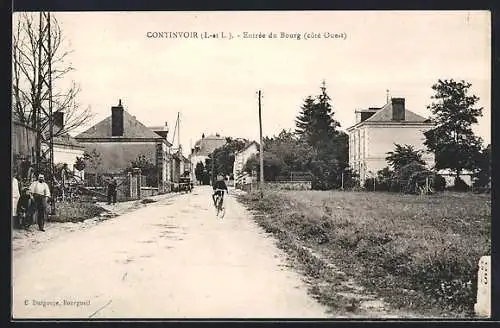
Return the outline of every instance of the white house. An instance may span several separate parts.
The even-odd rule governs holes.
[[[54,162],[55,164],[62,163],[67,164],[68,169],[76,176],[84,180],[84,170],[79,171],[74,168],[77,158],[83,158],[85,147],[81,145],[72,137],[68,134],[66,134],[61,136],[55,137],[53,143],[53,150]]]
[[[381,108],[372,108],[361,110],[356,110],[356,124],[347,129],[349,137],[349,164],[360,176],[361,185],[365,179],[372,176],[389,164],[386,162],[387,152],[394,151],[394,144],[407,145],[412,145],[416,150],[420,150],[424,151],[423,158],[429,167],[433,167],[435,162],[433,153],[428,152],[424,144],[425,138],[424,133],[434,127],[434,123],[427,119],[405,108],[405,98],[391,98],[391,100]]]
[[[251,142],[243,149],[235,154],[235,158],[233,168],[233,174],[235,182],[235,186],[242,182],[243,172],[244,166],[247,161],[251,156],[259,153],[259,145],[255,142]]]
[[[77,158],[83,158],[85,147],[78,142],[77,140],[67,133],[62,131],[64,124],[64,114],[61,110],[57,112],[53,113],[53,124],[54,122],[53,132],[55,136],[53,139],[53,161],[55,165],[60,164],[66,164],[69,171],[73,173],[73,175],[82,179],[84,178],[84,170],[79,171],[74,168]],[[45,152],[49,147],[45,144],[42,144],[42,148]],[[47,130],[45,133],[49,133]]]
[[[216,149],[225,145],[227,142],[226,138],[221,136],[218,134],[206,136],[202,133],[202,138],[196,142],[189,156],[190,166],[192,177],[195,181],[195,173],[196,165],[200,162],[205,165],[205,161],[212,152]]]

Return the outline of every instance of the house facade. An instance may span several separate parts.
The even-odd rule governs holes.
[[[137,120],[135,116],[130,115],[123,107],[120,100],[118,105],[111,107],[111,115],[74,138],[84,146],[87,152],[96,151],[100,156],[101,161],[99,167],[85,172],[96,174],[115,174],[120,173],[131,166],[131,162],[142,156],[154,164],[157,168],[158,173],[157,182],[159,190],[164,191],[168,190],[170,180],[168,168],[169,164],[171,145],[167,139],[168,127],[153,131]]]
[[[259,145],[255,142],[251,142],[243,149],[235,154],[235,158],[233,168],[233,174],[236,187],[243,182],[244,174],[244,166],[247,161],[250,157],[259,153]]]
[[[84,179],[84,171],[78,171],[73,167],[78,157],[82,158],[84,153],[85,147],[69,134],[61,132],[64,126],[64,113],[59,111],[53,114],[54,125],[53,152],[53,161],[55,165],[60,164],[66,164],[69,170],[77,177]],[[12,144],[13,164],[16,169],[20,170],[20,161],[24,162],[25,166],[29,163],[31,165],[36,162],[36,153],[35,155],[37,133],[34,129],[27,125],[13,119]],[[49,145],[41,144],[42,152],[46,152]],[[46,137],[48,137],[48,131],[45,131]],[[24,175],[25,171],[20,173]]]
[[[206,136],[203,134],[201,139],[197,141],[191,151],[189,158],[191,175],[193,180],[195,180],[195,173],[196,165],[201,161],[205,166],[205,162],[209,155],[216,149],[225,145],[227,142],[226,138],[221,136],[218,134]]]
[[[378,171],[389,165],[386,161],[387,153],[394,150],[395,144],[406,145],[411,145],[417,150],[423,150],[423,158],[429,168],[433,167],[435,162],[433,153],[427,151],[424,144],[425,138],[423,133],[435,127],[434,123],[427,119],[409,110],[405,106],[405,98],[391,98],[385,106],[378,108],[372,108],[355,111],[356,117],[356,124],[347,129],[349,137],[349,166],[359,174],[362,186],[365,180],[376,175]]]
[[[53,156],[55,165],[60,164],[66,164],[69,171],[73,173],[73,175],[83,180],[84,178],[84,170],[80,171],[76,170],[74,166],[78,158],[83,158],[85,149],[85,147],[77,142],[75,139],[68,134],[63,134],[65,135],[55,137],[53,143]]]

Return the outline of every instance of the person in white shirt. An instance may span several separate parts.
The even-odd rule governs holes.
[[[45,182],[43,174],[38,174],[38,181],[34,181],[30,186],[29,191],[33,198],[36,211],[37,211],[37,221],[40,231],[45,231],[44,228],[45,219],[47,214],[47,200],[51,197],[50,190],[49,186]]]
[[[18,203],[20,196],[19,183],[17,179],[16,175],[15,173],[12,179],[12,216],[14,224],[14,228],[16,229],[20,227],[20,225],[17,211]]]

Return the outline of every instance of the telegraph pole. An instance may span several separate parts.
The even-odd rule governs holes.
[[[260,139],[260,197],[263,198],[264,177],[264,166],[263,155],[264,157],[263,148],[263,143],[262,128],[262,124],[261,103],[261,92],[259,89],[258,94],[259,119]]]
[[[214,161],[215,150],[214,150],[211,155],[212,159],[211,160],[211,184],[213,187],[215,180],[215,176],[214,171],[215,165]]]
[[[178,146],[179,152],[181,152],[180,135],[180,112],[178,112],[177,121],[178,127],[177,132]]]
[[[38,174],[42,173],[42,161],[48,164],[48,172],[44,172],[47,176],[47,182],[52,193],[54,193],[55,182],[53,144],[53,116],[52,69],[53,51],[51,41],[51,17],[50,12],[40,12],[39,17],[38,56],[38,92],[33,110],[35,130],[37,131],[36,144],[36,158],[35,167]],[[55,201],[51,201],[51,213],[55,215]],[[42,149],[43,144],[47,149]]]

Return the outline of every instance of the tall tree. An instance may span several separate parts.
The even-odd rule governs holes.
[[[425,143],[429,150],[435,153],[436,163],[436,169],[451,169],[458,177],[464,169],[474,169],[475,165],[475,159],[481,150],[482,140],[473,133],[472,129],[472,125],[478,123],[478,118],[482,116],[482,108],[475,107],[480,98],[474,95],[469,95],[469,90],[472,84],[465,81],[456,81],[452,80],[439,80],[432,87],[436,94],[431,97],[435,100],[428,108],[431,110],[432,118],[436,123],[436,127],[424,134],[426,138]]]
[[[333,109],[330,103],[331,99],[326,91],[326,83],[323,81],[321,88],[321,93],[314,99],[311,97],[307,97],[300,113],[297,117],[296,122],[296,133],[303,138],[319,153],[329,146],[338,133],[337,128],[341,126],[338,121],[334,120],[332,116],[334,115]]]
[[[314,132],[312,128],[313,110],[314,110],[315,102],[314,97],[308,96],[305,100],[303,105],[301,107],[301,111],[296,119],[296,128],[295,133],[304,140],[308,141],[311,139]]]
[[[38,100],[47,111],[47,104],[50,96],[45,85],[39,80],[39,73],[46,74],[51,68],[53,113],[58,112],[64,112],[64,128],[54,130],[54,136],[62,135],[90,122],[93,116],[90,107],[81,107],[77,100],[80,88],[74,81],[68,85],[66,81],[70,72],[75,69],[67,61],[67,57],[71,52],[65,44],[61,27],[52,13],[51,18],[50,40],[51,38],[50,54],[39,51],[39,44],[46,41],[48,34],[44,33],[40,34],[39,27],[39,13],[20,13],[13,16],[12,66],[13,64],[12,105],[13,117],[22,122],[34,126],[34,109],[38,107]],[[49,118],[43,114],[39,123],[42,131],[49,125]]]

